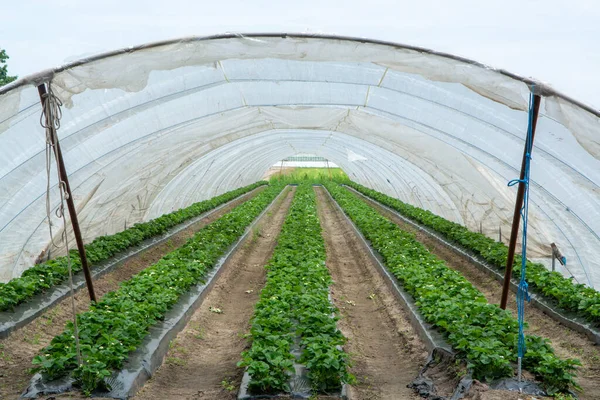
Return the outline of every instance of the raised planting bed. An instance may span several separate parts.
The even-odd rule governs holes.
[[[466,359],[468,368],[473,370],[474,378],[486,381],[513,376],[513,365],[517,360],[518,321],[511,314],[495,305],[489,304],[483,295],[459,273],[447,267],[444,262],[432,254],[411,234],[401,230],[398,226],[382,216],[378,212],[347,190],[333,183],[327,183],[326,187],[337,202],[379,254],[388,269],[414,299],[419,310],[426,320],[443,333],[459,357]],[[556,356],[547,339],[531,335],[526,335],[527,351],[523,360],[523,366],[541,380],[549,394],[578,388],[575,378],[576,367],[580,361],[571,359],[562,360]]]
[[[73,323],[69,322],[62,334],[57,336],[33,360],[33,372],[37,372],[26,395],[34,397],[40,382],[72,380],[73,384],[87,394],[97,390],[109,390],[107,379],[124,367],[130,353],[140,347],[151,328],[164,319],[168,311],[198,285],[203,285],[219,260],[240,238],[251,224],[277,196],[282,191],[283,185],[269,186],[254,198],[238,206],[228,213],[199,231],[181,247],[165,256],[155,264],[121,284],[119,289],[106,295],[88,311],[77,315],[81,350],[84,362],[82,366],[77,363]]]
[[[217,214],[223,209],[246,200],[255,194],[254,191],[259,191],[260,187],[247,192],[184,222],[170,228],[164,233],[144,240],[140,243],[132,246],[108,258],[93,265],[92,278],[97,279],[110,272],[120,267],[127,262],[134,259],[146,251],[170,240],[189,228],[193,228],[201,221]],[[57,284],[34,295],[28,300],[17,305],[10,311],[0,312],[0,339],[7,337],[15,330],[24,326],[36,319],[50,308],[58,304],[70,294],[70,285],[68,281]],[[73,275],[73,287],[76,292],[85,287],[86,283],[82,272]]]
[[[234,190],[208,200],[195,203],[190,206],[162,216],[147,222],[137,224],[119,233],[98,237],[85,246],[87,258],[90,265],[92,267],[120,253],[140,244],[145,240],[162,235],[170,228],[196,217],[262,185],[267,183],[262,181],[245,187]],[[0,283],[0,313],[13,311],[16,306],[29,300],[37,294],[47,290],[67,280],[69,275],[68,266],[68,257],[70,257],[73,273],[81,272],[81,261],[77,250],[73,248],[68,256],[61,257],[38,264],[27,270],[19,277],[13,279],[6,283]]]
[[[267,266],[267,282],[256,305],[250,335],[252,343],[250,349],[242,353],[242,361],[238,364],[247,369],[238,398],[245,399],[285,393],[300,396],[309,396],[313,393],[335,393],[343,397],[342,384],[352,382],[354,378],[348,373],[348,356],[341,347],[346,340],[337,327],[337,310],[331,303],[329,296],[330,275],[325,265],[326,253],[316,208],[315,194],[311,185],[305,183],[299,185],[288,215],[285,221],[273,255]]]
[[[418,208],[348,180],[345,184],[363,194],[396,211],[402,215],[437,232],[451,242],[457,244],[481,257],[500,271],[504,271],[508,252],[507,246],[480,233],[470,231],[465,227],[436,215],[429,211]],[[556,308],[575,314],[586,320],[594,327],[600,328],[600,292],[583,284],[578,284],[556,272],[550,271],[541,264],[527,261],[527,279],[530,291],[539,296],[546,298]],[[520,267],[522,260],[520,255],[515,255],[515,265]],[[513,273],[516,279],[520,277],[520,268],[513,268]]]
[[[437,242],[462,258],[470,264],[494,278],[501,283],[504,281],[504,274],[501,269],[487,261],[480,255],[458,243],[450,241],[447,237],[429,227],[423,225],[401,214],[394,209],[346,185],[347,189],[352,191],[367,202],[376,206],[423,233],[432,238]],[[596,344],[600,344],[600,327],[585,319],[581,315],[565,309],[558,306],[556,300],[539,293],[531,293],[530,294],[530,303],[547,315],[556,321],[570,328],[587,336],[587,338]],[[518,279],[513,277],[510,287],[513,292],[516,292],[518,287]]]

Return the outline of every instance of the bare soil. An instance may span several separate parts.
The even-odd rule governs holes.
[[[563,325],[533,306],[526,304],[526,310],[525,319],[528,324],[527,333],[549,338],[556,354],[562,358],[578,358],[582,364],[578,372],[578,383],[583,388],[583,392],[578,393],[580,399],[600,399],[600,347],[591,342],[586,336]],[[383,215],[395,223],[403,230],[414,233],[417,239],[426,246],[429,251],[445,261],[447,266],[458,271],[478,289],[482,292],[489,302],[493,304],[499,304],[502,291],[502,284],[491,276],[480,270],[469,260],[444,246],[434,238],[414,228],[372,200],[359,197],[368,204],[374,207]],[[516,318],[516,295],[511,291],[509,295],[508,308]],[[507,393],[502,391],[493,391],[498,392]]]
[[[7,338],[0,340],[0,399],[17,399],[27,386],[31,377],[27,370],[32,367],[31,360],[57,335],[62,333],[67,322],[72,320],[71,298],[66,298],[40,316],[29,324],[14,332]],[[130,278],[156,262],[166,254],[181,246],[200,229],[222,216],[241,203],[258,194],[265,187],[260,187],[248,193],[212,214],[201,220],[175,235],[168,241],[153,247],[135,256],[114,270],[94,280],[95,291],[98,298],[119,287],[119,283]],[[77,313],[85,312],[89,307],[88,291],[84,289],[74,294]]]
[[[334,303],[339,309],[342,317],[338,323],[339,328],[348,339],[345,350],[350,353],[354,364],[351,370],[358,382],[349,389],[350,398],[354,400],[405,399],[418,399],[419,397],[407,386],[418,374],[427,357],[427,351],[406,316],[407,311],[402,307],[381,277],[352,228],[341,212],[337,209],[323,188],[316,187],[318,209],[327,251],[327,265],[333,278],[332,295]]]
[[[185,328],[172,343],[163,364],[134,398],[140,400],[185,399],[236,399],[243,372],[236,364],[240,359],[240,354],[249,345],[244,336],[250,329],[249,323],[260,292],[265,283],[266,272],[264,266],[272,255],[280,231],[294,195],[295,188],[291,188],[278,202],[259,224],[254,233],[222,268],[224,268],[215,285]],[[218,308],[222,313],[211,312],[209,307]]]

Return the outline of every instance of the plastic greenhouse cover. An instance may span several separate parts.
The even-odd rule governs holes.
[[[85,241],[122,230],[128,226],[259,180],[271,165],[294,154],[316,154],[336,163],[359,183],[435,213],[495,238],[510,231],[516,189],[505,185],[519,173],[526,130],[529,91],[543,95],[533,154],[529,257],[550,266],[551,242],[555,242],[568,260],[567,269],[559,264],[558,271],[585,284],[600,288],[600,127],[600,114],[542,84],[462,58],[418,48],[361,39],[313,35],[255,34],[188,38],[125,49],[89,58],[16,81],[0,89],[0,283],[16,277],[38,260],[62,254],[64,248],[51,246],[46,209],[45,135],[39,123],[41,110],[36,84],[51,81],[53,90],[64,103],[59,135]],[[58,205],[55,171],[51,173],[52,210]],[[61,223],[52,212],[55,240],[59,242]]]

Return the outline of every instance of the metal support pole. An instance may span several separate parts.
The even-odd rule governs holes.
[[[525,172],[527,148],[527,139],[526,141],[523,156],[520,177],[521,182],[519,182],[513,217],[507,260],[500,307],[506,309],[508,294],[510,288],[510,284],[518,235],[521,217],[521,209],[523,205],[525,186],[523,181]],[[531,139],[533,144],[539,112],[541,97],[538,95],[534,95],[533,113]]]
[[[499,227],[499,243],[502,243],[502,235],[501,224]]]
[[[73,229],[74,234],[76,241],[89,294],[90,300],[96,302],[96,298],[94,290],[93,283],[89,267],[81,234],[78,219],[68,178],[56,130],[52,121],[51,122],[46,114],[46,124],[50,130],[50,135],[52,143],[56,150],[56,158],[57,166],[59,171],[60,179],[64,184],[67,195],[66,200]],[[39,84],[38,91],[43,108],[44,106],[44,101],[47,94],[46,84]]]
[[[329,166],[328,160],[326,159],[327,168],[329,176],[329,179],[332,179],[331,172]]]
[[[551,258],[552,258],[552,270],[554,273],[555,269],[555,263],[556,259],[554,255],[554,253]]]

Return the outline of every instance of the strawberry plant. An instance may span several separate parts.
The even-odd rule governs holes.
[[[130,228],[116,234],[98,237],[85,246],[88,260],[91,266],[107,259],[122,251],[139,244],[145,240],[165,233],[168,229],[199,215],[267,183],[262,181],[251,185],[231,191],[211,199],[195,203],[188,207],[167,214],[147,222],[136,224]],[[35,295],[65,281],[68,277],[68,258],[64,256],[37,265],[23,272],[21,277],[13,279],[7,283],[0,283],[0,311],[10,311],[16,306],[28,300]],[[77,250],[71,250],[69,254],[74,272],[78,272],[82,269],[80,258]]]
[[[470,231],[465,227],[436,215],[429,211],[418,208],[350,181],[345,181],[344,183],[365,195],[391,208],[410,219],[434,230],[450,241],[472,251],[500,270],[504,270],[508,253],[508,247],[480,233]],[[595,327],[600,327],[600,292],[583,284],[578,284],[556,272],[550,271],[541,264],[527,261],[527,269],[529,290],[544,297],[562,309],[577,314],[591,322]],[[515,267],[513,273],[517,279],[520,275],[521,258],[517,255],[515,259]]]
[[[302,353],[298,361],[306,366],[315,392],[326,392],[340,388],[342,382],[350,382],[354,379],[348,372],[348,356],[340,347],[346,340],[336,326],[337,311],[328,298],[331,278],[325,265],[326,252],[316,209],[315,195],[311,185],[304,183],[299,186],[278,240],[274,253],[267,266],[267,282],[256,305],[250,333],[252,344],[249,350],[242,353],[242,360],[238,365],[246,367],[251,378],[249,390],[261,393],[270,393],[289,391],[288,383],[295,358],[290,352],[295,340],[299,339]]]
[[[513,375],[513,368],[511,364],[517,361],[518,322],[508,311],[488,303],[485,297],[459,273],[447,267],[444,262],[428,251],[411,233],[405,232],[349,191],[333,183],[327,183],[326,187],[334,198],[371,244],[381,255],[386,266],[412,296],[425,320],[434,325],[444,334],[459,356],[466,359],[476,379],[489,380]],[[571,388],[578,388],[575,378],[576,365],[580,365],[578,360],[558,358],[547,340],[533,335],[526,336],[527,352],[523,360],[523,366],[538,377],[543,382],[550,393],[567,391]]]
[[[118,290],[108,293],[97,303],[91,305],[89,311],[77,315],[81,350],[84,362],[81,366],[77,365],[73,324],[69,321],[64,332],[52,339],[51,343],[34,358],[32,372],[41,372],[44,378],[51,380],[71,374],[76,380],[76,384],[87,394],[99,387],[106,387],[105,380],[114,371],[122,368],[130,352],[139,346],[153,324],[162,319],[169,308],[177,302],[180,296],[188,291],[192,286],[202,282],[206,274],[226,251],[243,233],[246,228],[275,198],[284,186],[279,185],[269,187],[252,199],[238,206],[228,213],[200,230],[181,247],[166,255],[156,263],[121,284]]]

